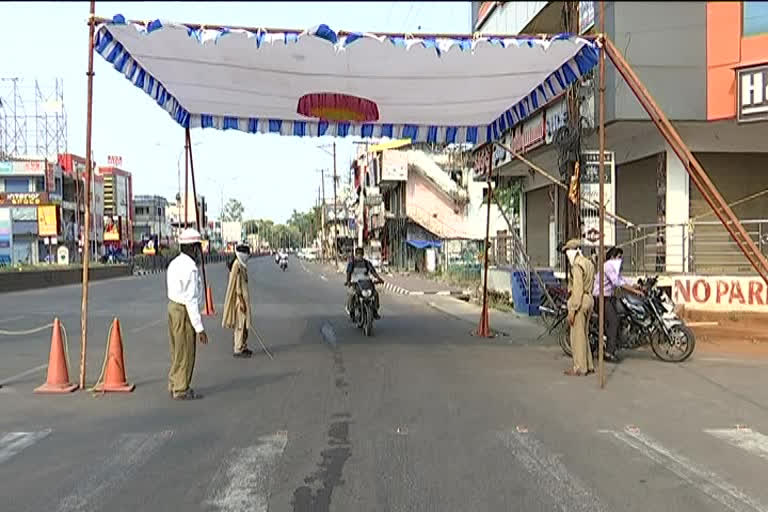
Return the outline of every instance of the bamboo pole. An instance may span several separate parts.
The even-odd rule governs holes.
[[[487,186],[488,188],[486,228],[484,251],[484,268],[483,291],[481,317],[477,334],[482,337],[490,337],[489,313],[487,292],[488,288],[489,247],[490,227],[490,213],[492,197],[492,186],[493,146],[489,144],[488,150]]]
[[[190,152],[189,139],[189,127],[185,131],[185,192],[183,200],[184,200],[184,229],[188,228],[188,188],[189,166],[189,156]]]
[[[598,371],[599,385],[602,390],[605,386],[604,347],[605,291],[604,289],[605,277],[605,200],[604,196],[605,188],[605,53],[602,47],[599,52],[599,89],[598,93],[599,99],[599,201],[599,245],[598,262],[599,282],[598,317]],[[605,27],[604,10],[605,4],[604,0],[600,0],[599,7],[599,32],[604,35]]]
[[[87,80],[87,108],[86,131],[86,182],[84,188],[85,208],[83,246],[82,295],[81,312],[81,347],[79,385],[80,389],[85,389],[86,383],[86,367],[88,304],[89,269],[90,257],[89,237],[90,225],[90,187],[92,176],[92,158],[91,153],[92,131],[93,93],[93,75],[95,19],[95,0],[90,0],[89,30],[89,46]],[[75,216],[80,216],[78,211]]]
[[[189,166],[192,182],[192,188],[194,199],[197,231],[202,235],[201,220],[197,199],[196,188],[196,182],[195,177],[190,130],[188,126],[185,131],[185,142],[188,153]],[[207,295],[203,299],[206,305],[205,310],[209,314],[207,296],[208,291],[207,284],[207,279],[205,267],[205,257],[202,251],[202,245],[201,247],[201,266],[203,281],[203,293]],[[187,200],[185,203],[185,207],[188,202]]]

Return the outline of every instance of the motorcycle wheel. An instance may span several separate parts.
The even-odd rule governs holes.
[[[651,343],[651,347],[656,357],[663,361],[676,363],[683,362],[691,356],[695,348],[695,336],[692,330],[686,325],[681,324],[670,327],[670,336],[668,339],[662,331],[652,338]],[[674,353],[670,353],[670,349],[675,349]]]
[[[373,327],[373,316],[372,309],[370,305],[366,305],[364,318],[363,325],[363,329],[365,336],[371,336]]]

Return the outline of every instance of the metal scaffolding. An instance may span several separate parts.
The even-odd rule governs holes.
[[[12,77],[0,77],[0,159],[26,157],[55,158],[57,154],[67,152],[67,117],[64,104],[63,79],[57,78],[46,84],[36,79],[32,82],[25,83],[24,78]]]

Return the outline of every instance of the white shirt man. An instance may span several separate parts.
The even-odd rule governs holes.
[[[195,362],[196,352],[195,337],[204,345],[208,341],[202,322],[200,311],[203,294],[195,259],[202,254],[200,233],[193,229],[186,229],[179,235],[180,253],[169,265],[167,271],[168,314],[171,364],[169,374],[168,391],[175,400],[187,400],[201,398],[190,387]]]

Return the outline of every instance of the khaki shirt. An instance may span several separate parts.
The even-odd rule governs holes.
[[[568,286],[570,294],[567,305],[569,311],[577,311],[582,307],[584,296],[591,296],[594,285],[595,273],[595,267],[591,261],[581,254],[577,254],[571,267],[570,277]]]

